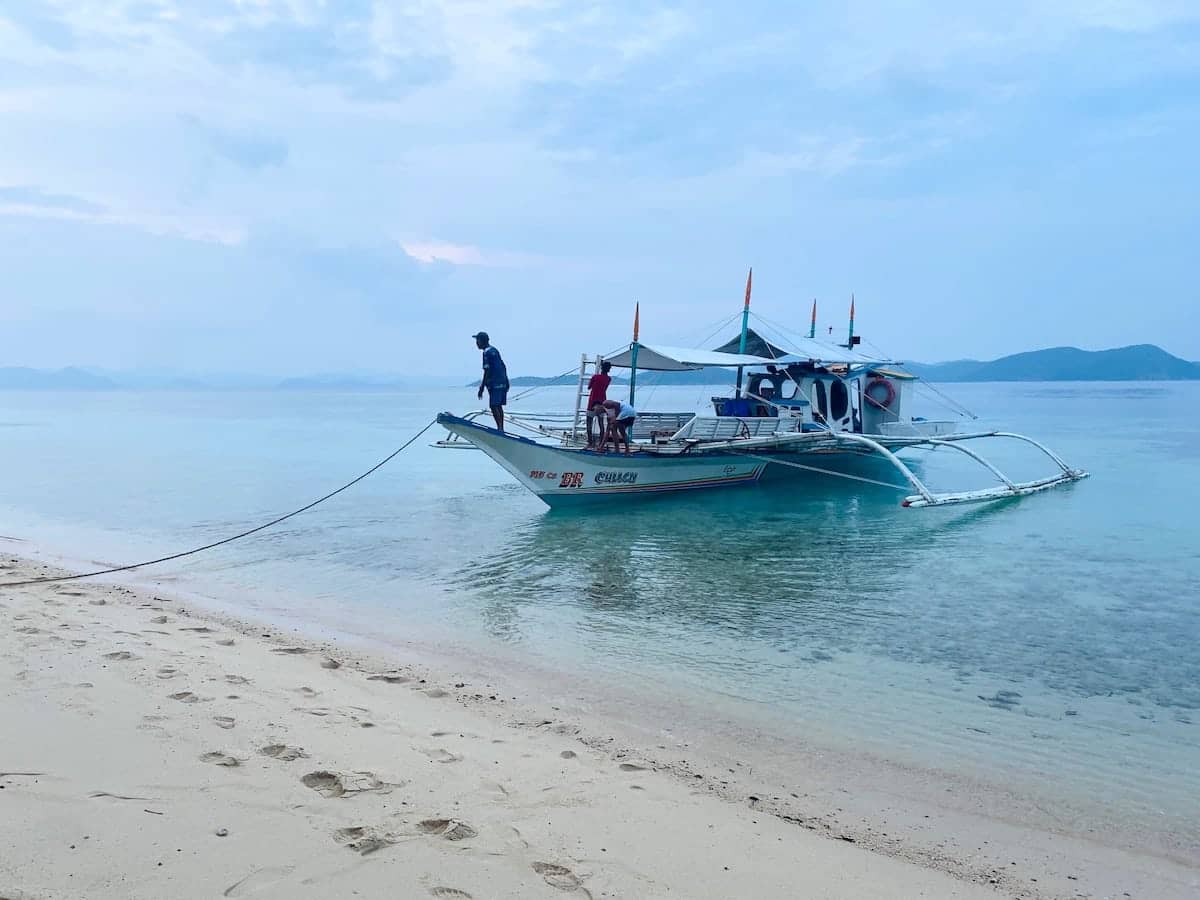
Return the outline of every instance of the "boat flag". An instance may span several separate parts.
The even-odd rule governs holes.
[[[752,286],[752,266],[749,270],[746,284],[741,334],[739,344],[739,353],[745,354],[748,331],[748,321],[751,298]]]
[[[636,302],[635,307],[635,315],[633,329],[633,340],[631,346],[631,352],[629,386],[629,405],[633,407],[635,400],[638,353],[639,348],[640,312],[640,302]]]
[[[817,319],[817,302],[815,297],[812,302],[810,329],[809,339],[815,339],[815,334]]]
[[[752,286],[752,266],[748,272],[746,287],[740,339],[739,344],[739,354],[744,354],[746,350]],[[737,369],[736,392],[740,397],[743,378],[743,367],[739,366]]]
[[[850,309],[849,328],[848,335],[847,348],[850,349],[855,345],[854,328],[855,302],[853,292]]]

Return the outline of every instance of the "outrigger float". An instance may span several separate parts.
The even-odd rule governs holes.
[[[527,418],[509,413],[509,422],[534,436],[523,437],[478,424],[482,411],[462,417],[446,412],[436,419],[449,433],[434,446],[479,448],[551,507],[592,499],[639,496],[751,484],[796,472],[811,472],[910,490],[901,505],[912,508],[992,501],[1032,494],[1085,478],[1089,473],[1071,467],[1046,446],[1025,435],[1002,431],[957,432],[958,422],[929,420],[910,414],[916,376],[897,370],[897,361],[861,352],[853,329],[854,309],[852,300],[848,340],[844,345],[817,340],[815,300],[808,338],[793,338],[787,348],[770,343],[749,328],[751,282],[748,277],[740,336],[713,351],[641,344],[636,311],[633,340],[627,349],[606,358],[613,368],[630,370],[629,403],[635,405],[637,372],[680,372],[712,367],[737,369],[737,385],[732,397],[713,397],[714,416],[689,412],[640,412],[633,428],[633,453],[608,453],[588,448],[584,409],[587,377],[599,368],[601,357],[582,356],[574,416]],[[935,493],[897,455],[907,450],[940,448],[956,451],[986,469],[999,483],[985,489]],[[1027,443],[1045,455],[1058,471],[1039,480],[1015,482],[966,443],[1003,438]],[[899,485],[857,474],[854,463],[872,457],[887,461],[906,483]]]

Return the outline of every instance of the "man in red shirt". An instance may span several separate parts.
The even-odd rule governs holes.
[[[601,363],[599,372],[592,375],[588,382],[587,421],[588,447],[594,447],[597,439],[593,437],[593,424],[596,418],[595,410],[597,406],[602,406],[607,398],[606,393],[612,379],[609,374],[611,363],[605,361]],[[604,427],[601,423],[598,437],[602,439],[604,435]]]

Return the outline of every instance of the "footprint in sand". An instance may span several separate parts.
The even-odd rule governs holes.
[[[89,798],[94,799],[101,799],[106,798],[115,800],[128,801],[157,802],[154,798],[136,796],[122,795],[104,791],[97,791],[89,793]]]
[[[237,767],[241,765],[241,761],[237,758],[218,751],[214,751],[200,755],[201,761],[224,767]]]
[[[155,676],[160,679],[168,679],[173,678],[180,674],[178,670],[173,667],[167,666],[163,666],[158,669]]]
[[[327,771],[315,771],[300,778],[304,785],[328,798],[338,798],[359,793],[372,792],[386,793],[398,785],[381,781],[373,772],[336,773]]]
[[[214,629],[204,626],[189,626],[187,627],[182,627],[178,630],[201,634],[212,633]]]
[[[137,658],[133,654],[127,651],[117,651],[108,653],[102,655],[106,659],[117,661],[125,661]]]
[[[396,835],[361,826],[352,826],[338,829],[332,834],[335,841],[357,851],[364,856],[391,845],[397,842]]]
[[[14,630],[18,633],[29,635],[40,633],[40,629],[33,626],[25,626]]]
[[[316,697],[321,693],[307,686],[303,686],[293,689],[293,691],[306,697]]]
[[[333,658],[327,658],[320,663],[321,667],[325,669],[335,670],[341,668],[341,663]]]
[[[228,898],[235,898],[249,895],[275,884],[290,874],[294,868],[290,866],[267,868],[256,870],[224,890],[222,896]]]
[[[235,642],[232,638],[227,638],[225,639],[218,639],[215,643],[221,646],[233,646]]]
[[[449,696],[449,692],[441,688],[432,688],[424,691],[426,696],[437,699],[443,698]]]
[[[397,674],[377,674],[368,676],[367,680],[374,681],[380,681],[391,684],[402,684],[410,682],[413,680],[411,677]]]
[[[168,698],[181,702],[186,703],[207,702],[213,698],[200,697],[189,690],[170,694]]]
[[[102,598],[98,598],[87,601],[89,604],[95,606],[100,606],[107,605],[107,601]]]
[[[286,648],[275,648],[271,651],[278,654],[294,655],[305,654],[311,652],[308,648],[300,647],[288,647]]]
[[[89,643],[87,640],[79,639],[75,639],[70,641],[71,646],[77,648],[81,648]]]
[[[566,759],[573,759],[577,757],[577,755],[574,751],[570,750],[564,750],[559,753],[561,758]]]
[[[424,820],[418,823],[417,827],[422,833],[440,836],[449,841],[459,841],[475,837],[479,834],[472,826],[456,819],[446,819],[437,818]]]
[[[534,862],[531,867],[538,874],[551,886],[564,891],[573,891],[579,889],[582,885],[580,879],[568,868],[557,864],[544,862]]]
[[[646,771],[648,767],[630,763],[621,763],[618,768],[622,771],[629,772],[635,772]]]
[[[309,754],[301,748],[280,744],[270,744],[259,749],[259,754],[283,761],[292,761],[303,758],[308,758]]]
[[[213,720],[218,727],[228,730],[235,727],[235,718],[228,716],[214,716]]]
[[[443,748],[438,748],[434,749],[427,749],[420,751],[436,762],[441,763],[454,763],[462,761],[465,758],[460,754],[455,754]]]
[[[150,621],[153,624],[165,624],[169,622],[168,616],[163,615],[152,618]]]
[[[250,679],[243,676],[226,674],[224,677],[226,682],[232,684],[241,685],[250,683]]]
[[[440,886],[431,887],[429,891],[432,896],[441,900],[473,900],[473,895],[465,891],[455,888]]]

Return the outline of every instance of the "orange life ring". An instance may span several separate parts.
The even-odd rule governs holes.
[[[893,383],[889,380],[880,376],[873,378],[864,390],[864,396],[874,405],[883,410],[888,410],[895,400],[897,395]],[[882,400],[873,395],[873,391],[878,385],[882,385],[886,392],[886,398]]]

